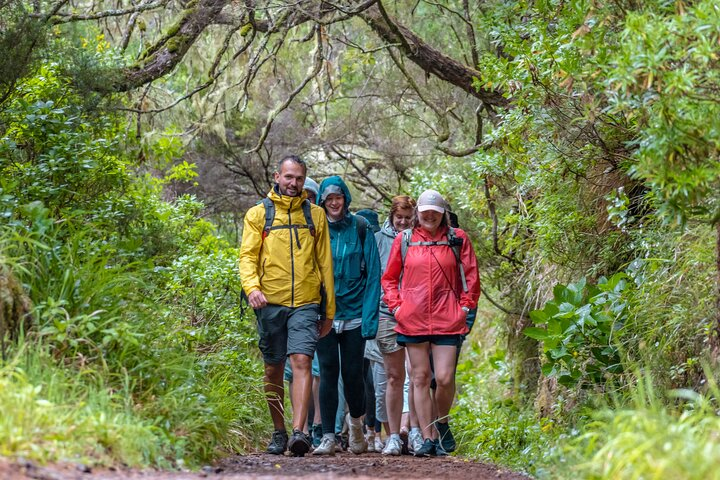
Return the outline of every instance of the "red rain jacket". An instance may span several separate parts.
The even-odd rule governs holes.
[[[463,306],[471,309],[476,307],[480,292],[480,284],[477,265],[477,258],[467,235],[463,230],[455,228],[455,236],[463,239],[460,255],[469,291],[464,293],[455,254],[449,246],[408,246],[403,272],[401,243],[404,239],[402,234],[397,235],[392,245],[386,269],[381,281],[384,293],[384,300],[391,312],[395,310],[395,318],[398,324],[395,330],[399,333],[410,336],[466,334],[468,330],[465,322],[466,314],[462,309]],[[433,237],[419,226],[412,230],[411,242],[426,241],[447,241],[447,227],[441,226]]]

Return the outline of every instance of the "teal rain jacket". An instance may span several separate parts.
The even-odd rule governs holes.
[[[377,332],[381,289],[380,285],[381,269],[377,247],[372,230],[368,224],[363,246],[361,244],[358,229],[359,218],[348,211],[352,198],[346,185],[339,176],[331,176],[321,182],[318,200],[322,206],[323,192],[331,186],[339,187],[345,198],[345,217],[338,222],[329,222],[335,286],[336,307],[335,320],[345,321],[362,318],[362,336],[366,339],[374,338]]]

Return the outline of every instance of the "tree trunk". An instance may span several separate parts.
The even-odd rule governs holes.
[[[526,404],[534,400],[537,391],[540,374],[539,346],[537,341],[524,335],[521,331],[532,324],[528,316],[509,315],[507,319],[508,329],[508,353],[513,374],[514,395],[520,404]]]
[[[710,351],[713,363],[717,364],[720,359],[720,222],[718,222],[715,227],[716,227],[716,302],[715,323],[715,327],[711,330],[710,341],[711,350]]]
[[[7,267],[0,265],[0,346],[3,360],[6,360],[6,339],[17,339],[22,333],[27,332],[31,325],[31,302],[23,290],[21,284]]]

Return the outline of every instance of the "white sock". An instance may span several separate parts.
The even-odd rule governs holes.
[[[395,433],[391,433],[390,438],[393,439],[400,441],[401,441],[399,434]]]

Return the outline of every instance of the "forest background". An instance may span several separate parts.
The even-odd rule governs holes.
[[[718,157],[720,138],[720,10],[714,1],[417,1],[129,0],[1,0],[0,5],[0,387],[0,456],[191,469],[227,453],[252,450],[269,434],[252,315],[241,305],[236,253],[244,211],[268,191],[276,160],[287,152],[304,156],[316,181],[337,172],[349,180],[361,206],[386,213],[391,196],[434,188],[446,195],[472,239],[482,268],[483,294],[479,314],[458,371],[460,389],[453,419],[461,439],[461,455],[501,464],[543,478],[720,478],[715,460],[720,456],[717,373],[720,339]]]

